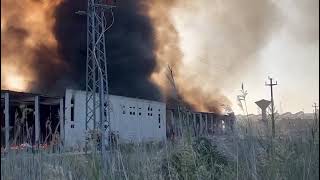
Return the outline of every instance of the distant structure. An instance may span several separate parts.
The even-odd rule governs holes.
[[[270,105],[271,101],[270,101],[263,99],[262,100],[255,102],[261,109],[262,115],[262,120],[263,122],[267,122],[267,118],[266,111],[267,107]]]

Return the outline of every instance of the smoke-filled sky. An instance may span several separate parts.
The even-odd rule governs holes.
[[[215,1],[203,0],[186,2],[181,0],[171,13],[180,37],[180,46],[184,54],[183,61],[185,65],[184,73],[193,76],[187,81],[193,80],[212,91],[217,88],[227,96],[232,103],[232,108],[240,114],[240,110],[237,106],[236,97],[243,81],[248,92],[248,106],[251,113],[257,113],[257,107],[253,102],[262,98],[269,99],[270,95],[269,88],[263,85],[269,74],[278,80],[279,85],[275,87],[275,106],[280,111],[297,111],[304,110],[310,112],[312,103],[319,101],[319,1],[315,0],[294,1],[290,0],[283,1],[257,0],[243,0]]]
[[[248,92],[248,107],[250,113],[257,113],[257,108],[254,102],[263,98],[269,99],[269,88],[263,85],[269,75],[278,80],[279,85],[275,87],[275,106],[280,111],[311,111],[313,102],[319,102],[319,0],[294,1],[290,0],[275,1],[270,0],[127,0],[119,0],[115,13],[115,23],[107,34],[108,70],[111,92],[114,94],[158,100],[172,97],[172,89],[166,78],[167,66],[172,66],[178,91],[183,101],[200,111],[212,111],[219,112],[224,105],[231,106],[237,113],[241,113],[236,101],[242,81]],[[86,37],[86,18],[76,15],[74,11],[86,9],[86,0],[25,0],[19,1],[1,0],[1,13],[1,88],[23,91],[34,91],[46,93],[62,93],[65,87],[84,88],[85,81]]]

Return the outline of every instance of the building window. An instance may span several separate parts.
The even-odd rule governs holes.
[[[141,112],[139,112],[140,117],[141,116]]]
[[[72,123],[71,128],[74,128],[74,124],[73,125]]]
[[[159,127],[160,128],[161,128],[160,124]]]
[[[74,100],[75,99],[71,98],[71,121],[74,121]]]
[[[72,105],[71,110],[71,121],[74,121],[74,107]]]
[[[132,115],[132,112],[130,112],[130,115]]]
[[[135,112],[133,112],[133,115],[135,115]]]
[[[125,107],[123,104],[122,107],[123,114],[126,114]]]

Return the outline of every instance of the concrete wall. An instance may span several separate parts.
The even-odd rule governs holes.
[[[164,140],[166,137],[166,104],[160,102],[131,98],[109,95],[110,103],[110,110],[111,130],[119,134],[120,142],[137,142],[155,140]],[[86,110],[85,106],[86,98],[86,92],[82,91],[67,89],[65,97],[65,145],[68,147],[79,145],[83,145],[85,138],[85,128]],[[99,113],[97,110],[97,117],[99,120]],[[73,108],[71,103],[73,98]],[[73,111],[73,118],[72,115],[72,107]]]

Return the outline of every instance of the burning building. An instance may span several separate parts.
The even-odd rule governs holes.
[[[108,50],[108,77],[110,93],[120,95],[110,99],[116,104],[114,113],[118,113],[122,107],[117,103],[119,99],[125,99],[126,103],[122,104],[130,114],[115,115],[113,124],[120,123],[119,127],[114,126],[114,131],[119,131],[120,137],[126,141],[141,139],[170,137],[181,135],[185,126],[192,127],[193,135],[216,134],[225,126],[226,120],[216,120],[223,116],[221,105],[230,105],[229,101],[220,90],[218,83],[224,82],[225,74],[218,72],[220,78],[214,79],[207,77],[218,77],[209,70],[203,70],[203,66],[199,67],[194,60],[196,55],[204,55],[198,52],[192,53],[192,59],[185,51],[185,44],[196,44],[182,41],[186,34],[181,28],[181,22],[175,21],[175,16],[179,9],[196,9],[197,3],[191,3],[183,4],[180,0],[170,1],[161,1],[130,0],[119,2],[118,7],[114,12],[117,19],[108,33],[106,46]],[[28,92],[42,92],[37,94],[2,91],[2,108],[6,110],[2,116],[5,138],[2,142],[8,145],[12,138],[12,132],[19,132],[14,139],[14,143],[21,143],[27,141],[33,144],[46,143],[58,134],[62,144],[75,143],[78,131],[83,132],[84,117],[82,109],[77,113],[73,113],[71,105],[78,108],[83,104],[82,96],[80,91],[65,91],[66,88],[77,89],[84,89],[85,80],[86,34],[86,19],[75,14],[76,11],[86,9],[86,1],[71,0],[37,1],[24,0],[19,4],[6,0],[2,0],[1,4],[3,9],[1,16],[1,34],[5,40],[1,44],[2,53],[1,58],[1,89],[7,89]],[[261,33],[257,33],[258,37],[249,42],[245,33],[237,42],[248,42],[248,47],[241,44],[242,49],[234,51],[228,50],[228,55],[232,55],[230,59],[244,59],[249,53],[254,51]],[[150,117],[150,110],[145,108],[145,101],[140,99],[148,99],[150,104],[161,104],[160,122],[158,117]],[[176,94],[189,107],[188,111],[166,106],[174,98]],[[170,83],[166,81],[165,70],[168,64],[173,69],[176,86],[174,94]],[[237,28],[223,23],[224,18],[213,19],[221,26],[221,30],[226,29],[232,30]],[[220,62],[227,62],[223,48],[216,50]],[[223,5],[241,13],[247,12],[243,5],[240,9],[234,7],[227,3]],[[135,120],[147,125],[152,118],[154,124],[147,127],[136,127]],[[239,20],[250,26],[250,22],[260,22],[260,19]],[[264,3],[257,3],[258,14],[266,7]],[[138,119],[140,104],[145,116]],[[206,50],[208,60],[212,59],[211,50]],[[224,69],[235,69],[232,62],[227,67],[223,66]],[[238,33],[231,32],[222,35],[228,37]],[[135,135],[125,134],[136,128]],[[227,37],[227,44],[235,44]],[[28,138],[23,140],[26,128]],[[151,127],[152,132],[144,134]],[[219,43],[212,48],[220,47]],[[256,1],[248,0],[249,4]],[[215,14],[211,17],[221,17]],[[137,135],[141,130],[143,135]],[[124,129],[128,124],[128,130]],[[198,50],[193,47],[189,49]],[[46,96],[41,94],[51,94]]]
[[[83,148],[85,143],[86,137],[85,120],[86,122],[85,105],[86,95],[85,91],[67,89],[64,96],[58,97],[52,97],[44,95],[1,90],[1,145],[3,148],[9,146],[14,147],[22,144],[48,146],[46,145],[61,147],[73,148],[78,147]],[[119,142],[124,143],[132,142],[161,141],[167,138],[174,138],[180,136],[189,129],[193,136],[217,135],[221,134],[230,129],[232,130],[235,118],[232,114],[226,115],[219,115],[214,113],[185,111],[167,107],[166,103],[141,99],[110,95],[110,109],[111,130],[118,138]]]

